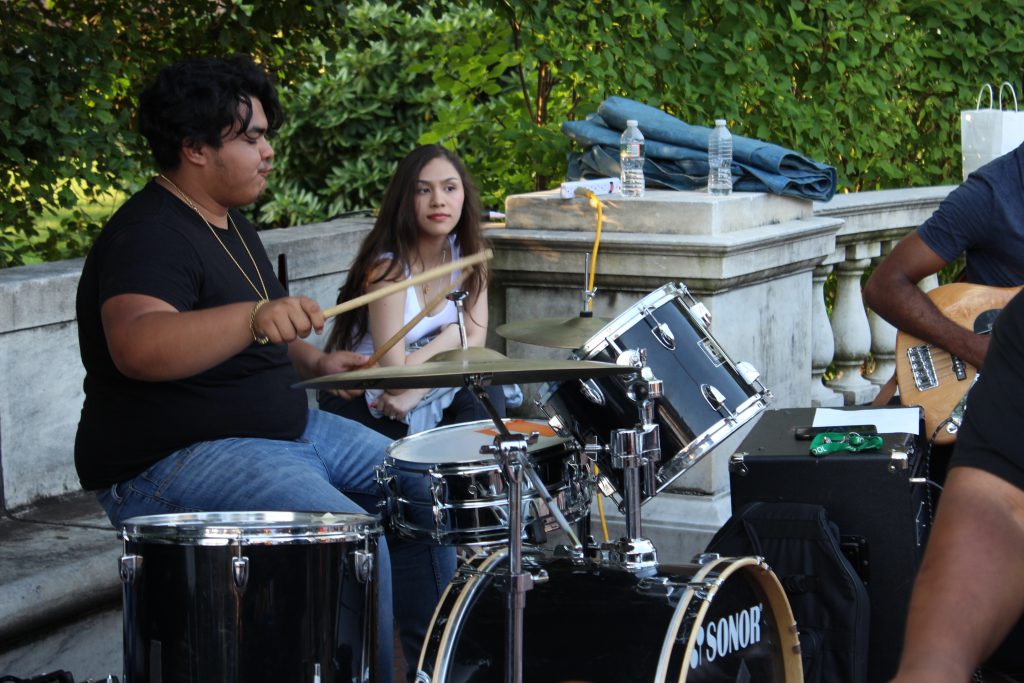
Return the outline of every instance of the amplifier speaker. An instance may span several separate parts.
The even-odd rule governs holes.
[[[879,451],[858,453],[843,451],[820,457],[810,456],[807,432],[815,417],[815,408],[767,410],[729,461],[733,513],[754,501],[820,504],[839,530],[844,551],[867,586],[870,608],[868,682],[889,681],[898,666],[909,599],[931,522],[931,501],[927,482],[926,442],[921,422],[916,433],[883,433],[883,446]],[[908,410],[894,407],[870,410]]]

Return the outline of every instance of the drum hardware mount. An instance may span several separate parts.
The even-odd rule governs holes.
[[[634,573],[644,573],[656,570],[658,565],[657,552],[652,541],[643,537],[641,525],[641,473],[654,471],[650,464],[660,462],[660,427],[654,420],[654,404],[663,394],[663,382],[654,377],[650,368],[645,365],[640,368],[626,393],[637,405],[639,422],[633,429],[617,429],[610,435],[609,446],[611,467],[622,470],[624,488],[620,509],[625,519],[625,536],[614,542],[605,543],[591,550],[592,557],[602,565],[621,568]],[[605,447],[598,444],[587,444],[584,450],[596,460]],[[646,361],[646,353],[640,348],[633,353],[620,355],[620,362],[627,357],[642,361]]]

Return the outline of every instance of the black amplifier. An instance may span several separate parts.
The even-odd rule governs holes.
[[[839,529],[843,550],[867,586],[870,606],[868,681],[886,681],[895,674],[902,645],[908,603],[915,575],[922,556],[933,512],[928,488],[927,445],[920,408],[889,407],[840,409],[841,424],[873,426],[873,418],[897,416],[916,425],[916,432],[884,433],[884,427],[878,429],[884,445],[874,452],[842,451],[823,456],[810,456],[811,439],[820,429],[812,428],[817,408],[767,410],[731,458],[729,466],[733,513],[753,501],[820,504]],[[855,430],[859,427],[838,427],[832,431]],[[911,413],[886,413],[878,411],[915,411]]]

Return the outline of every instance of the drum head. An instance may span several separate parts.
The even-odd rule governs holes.
[[[426,466],[443,463],[454,464],[493,461],[493,457],[480,451],[481,447],[492,445],[498,430],[490,419],[441,427],[416,434],[393,442],[386,450],[394,460],[409,464]],[[511,433],[528,435],[536,431],[539,435],[536,442],[528,447],[528,452],[535,453],[565,443],[568,439],[556,435],[553,429],[544,422],[532,420],[504,419],[504,424]]]

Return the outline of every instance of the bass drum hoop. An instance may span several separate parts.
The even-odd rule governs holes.
[[[796,622],[782,585],[761,557],[722,557],[709,561],[692,577],[691,582],[674,614],[661,651],[655,680],[667,682],[669,659],[684,618],[689,612],[689,606],[695,597],[701,601],[693,622],[702,625],[719,586],[731,575],[742,570],[754,579],[765,596],[774,615],[779,636],[784,679],[782,683],[803,683],[803,668]],[[697,630],[693,629],[687,638],[678,683],[685,683],[690,669],[688,663],[696,646]],[[706,589],[710,586],[706,599],[696,595],[697,588]]]

